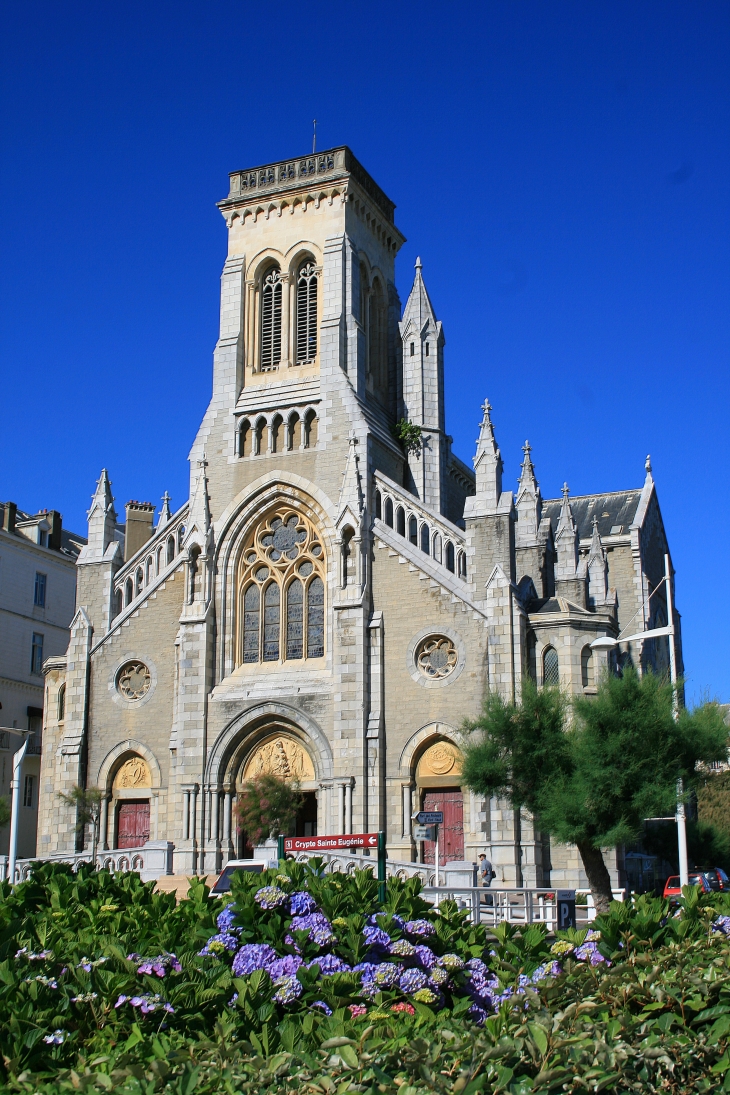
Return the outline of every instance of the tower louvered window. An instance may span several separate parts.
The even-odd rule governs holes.
[[[317,351],[317,276],[314,262],[309,261],[301,266],[297,278],[296,323],[296,364],[308,363],[314,361]]]
[[[274,266],[267,274],[262,285],[261,319],[261,371],[268,371],[278,368],[281,358],[282,294],[282,283],[279,268]]]

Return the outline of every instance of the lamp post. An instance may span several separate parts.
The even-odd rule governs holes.
[[[616,640],[606,636],[595,640],[590,645],[592,649],[607,650],[617,646],[622,642],[643,641],[649,638],[665,636],[669,637],[670,678],[672,687],[672,703],[673,717],[676,721],[679,716],[679,708],[677,688],[677,666],[670,565],[669,557],[666,553],[664,557],[665,571],[662,580],[666,589],[668,624],[663,627],[651,629],[627,636],[620,636]],[[683,782],[680,778],[677,783],[677,803],[675,819],[677,826],[680,886],[688,885],[688,861],[686,831],[686,815],[683,794]],[[660,583],[652,592],[651,597],[660,587]]]
[[[17,857],[18,829],[19,801],[20,785],[23,761],[26,754],[29,738],[32,731],[15,728],[3,727],[2,729],[18,735],[24,735],[23,745],[13,755],[13,773],[11,781],[11,815],[9,841],[8,880],[12,887],[14,880]]]

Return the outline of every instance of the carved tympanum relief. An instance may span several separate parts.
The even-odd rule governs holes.
[[[462,756],[460,750],[454,745],[446,741],[438,741],[429,747],[422,756],[418,764],[417,773],[418,777],[431,776],[460,776],[462,769]]]
[[[262,743],[255,751],[246,763],[243,775],[245,781],[264,774],[271,774],[283,779],[305,781],[314,779],[315,775],[312,761],[305,749],[294,740],[284,735],[277,735]]]
[[[114,781],[114,788],[122,790],[151,787],[151,777],[149,768],[146,762],[142,757],[135,755],[128,758],[117,771]]]

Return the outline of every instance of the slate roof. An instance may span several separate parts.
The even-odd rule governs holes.
[[[572,512],[577,525],[580,540],[589,540],[592,534],[592,521],[594,514],[598,519],[598,530],[601,537],[621,533],[626,534],[635,517],[642,491],[639,487],[633,490],[594,495],[570,497]],[[557,530],[562,499],[551,499],[543,502],[542,517],[549,517],[553,533]]]

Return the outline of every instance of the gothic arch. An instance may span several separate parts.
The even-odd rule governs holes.
[[[449,725],[441,722],[433,722],[424,726],[413,734],[406,743],[399,758],[399,774],[401,779],[409,781],[414,777],[417,763],[421,755],[432,744],[439,740],[447,740],[461,750],[465,741],[460,732]]]
[[[162,784],[161,769],[153,752],[144,744],[134,739],[129,739],[120,743],[107,753],[99,767],[96,785],[105,792],[110,793],[116,772],[125,757],[136,754],[144,759],[149,769],[151,778],[151,789],[155,791],[160,789]]]
[[[213,745],[206,766],[205,783],[210,786],[232,786],[240,766],[257,745],[277,729],[300,742],[312,760],[316,781],[333,778],[333,758],[328,740],[316,722],[303,712],[287,704],[269,701],[258,705],[236,716],[220,734]]]

